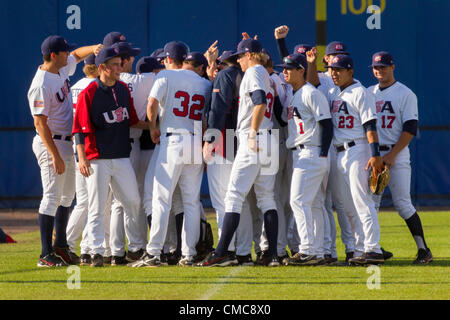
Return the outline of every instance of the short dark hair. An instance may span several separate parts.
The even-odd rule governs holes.
[[[51,60],[51,54],[47,54],[49,55],[44,55],[43,58],[44,62],[50,62]]]

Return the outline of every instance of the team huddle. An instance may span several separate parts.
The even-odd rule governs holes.
[[[57,267],[76,264],[100,267],[106,264],[136,267],[157,267],[163,265],[196,266],[200,267],[223,266],[337,265],[335,210],[345,248],[345,265],[381,264],[394,255],[382,248],[378,214],[382,193],[371,193],[368,181],[370,174],[375,176],[388,169],[390,173],[389,186],[395,208],[406,223],[417,246],[417,255],[413,264],[428,264],[434,259],[425,241],[420,218],[412,204],[410,194],[411,170],[408,144],[418,131],[418,108],[416,94],[394,78],[394,57],[384,50],[373,54],[371,68],[377,84],[367,88],[354,78],[353,59],[342,42],[334,41],[328,45],[322,62],[328,72],[317,72],[317,48],[301,43],[290,53],[285,41],[290,28],[281,25],[273,31],[282,63],[275,66],[272,57],[259,41],[245,34],[235,50],[225,51],[219,56],[216,42],[204,53],[191,51],[184,42],[172,41],[136,62],[134,75],[133,65],[141,50],[132,46],[121,32],[109,32],[101,44],[75,48],[59,35],[45,38],[41,48],[44,62],[38,69],[28,92],[29,105],[36,129],[33,147],[41,172],[43,195],[38,214],[42,249],[37,267]],[[216,213],[219,240],[215,249],[200,197],[202,178],[205,171],[212,205]],[[71,87],[69,80],[82,60],[85,77]],[[76,193],[76,205],[70,214],[70,208]],[[80,236],[80,257],[75,253]],[[251,256],[252,247],[256,254],[255,262]]]

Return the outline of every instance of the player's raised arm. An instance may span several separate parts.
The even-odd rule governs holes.
[[[282,59],[290,54],[289,53],[286,44],[285,39],[289,31],[289,27],[285,25],[283,25],[276,28],[275,27],[274,34],[277,44],[277,48],[280,56],[280,60],[284,60]]]

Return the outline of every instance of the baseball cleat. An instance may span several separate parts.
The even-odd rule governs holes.
[[[145,253],[143,257],[141,259],[134,262],[128,264],[128,266],[133,267],[159,267],[161,266],[161,262],[160,258],[156,256],[150,255],[147,253]]]
[[[241,266],[253,266],[255,265],[252,259],[252,258],[251,254],[249,254],[244,256],[236,255],[237,261],[238,259],[238,264]]]
[[[145,249],[139,249],[139,250],[134,252],[130,251],[127,252],[126,257],[125,257],[128,262],[134,262],[141,259],[142,258],[145,251],[143,250]]]
[[[175,251],[168,254],[165,254],[166,258],[166,261],[168,265],[177,265],[181,258],[181,256]]]
[[[416,259],[413,262],[413,264],[417,264],[422,265],[428,264],[433,261],[433,257],[430,249],[426,248],[428,249],[419,249],[417,255]]]
[[[195,261],[193,257],[188,257],[182,256],[182,258],[178,261],[178,265],[181,266],[191,267],[195,265],[196,262]]]
[[[94,254],[91,261],[91,267],[103,267],[103,256],[99,254]]]
[[[70,251],[68,247],[60,247],[54,246],[53,248],[55,255],[62,259],[66,264],[75,264],[71,262],[73,261],[72,260],[70,255]]]
[[[111,265],[112,263],[112,256],[104,256],[103,259],[103,263],[106,265]]]
[[[257,260],[255,264],[259,266],[266,266],[270,263],[272,262],[272,257],[267,250],[264,250],[257,258]]]
[[[71,251],[69,251],[69,255],[71,260],[71,263],[69,264],[75,265],[79,265],[80,263],[80,257],[76,255],[77,254]]]
[[[375,265],[379,264],[383,264],[384,262],[383,253],[369,252],[368,253],[364,253],[360,256],[352,258],[348,261],[350,265],[360,265],[375,264]]]
[[[279,259],[278,256],[273,256],[271,260],[267,265],[269,267],[279,267],[280,265]]]
[[[388,251],[385,251],[381,246],[380,250],[381,249],[383,256],[384,260],[387,260],[393,257],[393,253]]]
[[[91,263],[91,256],[88,254],[81,254],[80,259],[80,266],[89,266]]]
[[[296,266],[307,265],[315,265],[319,262],[318,261],[317,257],[314,255],[309,255],[298,252],[293,256],[290,258],[288,258],[285,265],[292,265]]]
[[[197,266],[206,267],[225,267],[234,265],[234,262],[228,254],[223,256],[218,256],[214,253],[216,252],[211,252],[205,259],[197,264]]]
[[[40,258],[37,264],[37,267],[63,267],[68,265],[64,260],[52,253],[49,254]]]
[[[333,266],[338,264],[338,259],[331,256],[333,255],[330,254],[325,254],[324,257],[324,265]]]
[[[112,256],[111,260],[111,264],[112,266],[127,265],[128,263],[128,261],[126,255],[122,256]]]

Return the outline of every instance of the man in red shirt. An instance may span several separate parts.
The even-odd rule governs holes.
[[[88,231],[89,245],[92,256],[92,266],[98,267],[103,266],[104,216],[107,194],[110,185],[114,196],[123,204],[125,215],[125,224],[135,224],[140,205],[140,200],[136,177],[129,158],[131,149],[129,134],[130,127],[143,129],[148,128],[146,122],[138,120],[130,93],[126,84],[119,81],[122,70],[122,61],[118,50],[113,48],[105,48],[100,51],[95,60],[100,76],[81,92],[78,98],[75,115],[73,128],[79,161],[79,169],[84,176],[88,177],[87,181],[89,201],[89,208],[87,225]]]

